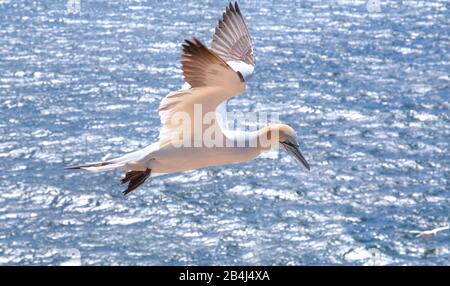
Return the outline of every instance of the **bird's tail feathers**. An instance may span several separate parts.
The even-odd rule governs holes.
[[[118,168],[122,168],[136,164],[139,159],[141,150],[137,152],[133,152],[117,158],[105,161],[89,163],[76,166],[69,166],[64,168],[68,170],[83,169],[91,171],[103,171],[110,170]]]
[[[70,166],[63,168],[67,170],[83,169],[91,171],[102,171],[109,170],[122,167],[124,166],[124,163],[115,163],[107,161],[103,161],[105,162],[99,162],[89,163],[81,165],[75,166]]]

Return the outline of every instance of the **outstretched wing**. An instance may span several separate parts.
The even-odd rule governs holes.
[[[183,74],[186,82],[190,84],[191,88],[182,90],[168,94],[160,103],[159,112],[160,118],[163,125],[160,135],[160,142],[163,143],[179,136],[173,132],[180,132],[180,124],[185,124],[179,120],[184,116],[188,116],[190,121],[189,128],[190,136],[198,131],[194,129],[195,119],[203,120],[206,113],[213,112],[220,103],[240,94],[245,91],[245,82],[242,76],[239,72],[235,72],[228,64],[215,53],[206,47],[194,37],[191,42],[187,40],[183,46],[182,61],[181,59]],[[211,124],[217,124],[214,116]],[[204,125],[202,131],[206,130]],[[200,112],[200,114],[195,114],[195,112]]]
[[[183,74],[186,81],[193,88],[207,86],[221,86],[233,89],[232,93],[235,92],[242,88],[242,84],[244,80],[241,73],[234,71],[225,61],[195,38],[191,41],[187,40],[183,47],[183,52],[181,61],[182,65]]]
[[[221,58],[227,62],[230,61],[240,61],[252,66],[255,66],[255,59],[253,53],[252,42],[247,28],[237,2],[234,5],[231,2],[223,14],[223,18],[218,23],[215,29],[211,46],[211,49],[218,54]]]
[[[230,2],[224,13],[222,18],[216,26],[211,45],[211,49],[216,53],[231,66],[231,68],[237,72],[239,71],[243,76],[246,79],[253,74],[255,63],[255,59],[253,53],[252,43],[249,32],[237,3],[236,1],[234,5]],[[227,102],[222,102],[216,110],[217,121],[223,131],[230,139],[234,138],[236,132],[228,128],[227,111]]]

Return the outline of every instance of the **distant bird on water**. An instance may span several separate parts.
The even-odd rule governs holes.
[[[186,84],[182,89],[168,94],[160,103],[159,114],[162,124],[159,141],[139,150],[111,160],[70,167],[65,169],[83,169],[93,171],[109,170],[119,168],[127,172],[121,180],[122,184],[128,183],[127,189],[123,193],[128,194],[146,181],[152,173],[172,173],[213,166],[249,161],[273,147],[281,149],[293,156],[308,170],[311,168],[299,149],[297,133],[290,126],[282,124],[272,124],[252,133],[226,129],[226,106],[228,100],[243,93],[246,87],[245,82],[253,72],[255,63],[252,45],[248,30],[237,3],[230,3],[215,29],[210,50],[196,38],[184,42],[182,52],[182,70]],[[201,129],[193,122],[183,126],[184,130],[180,134],[180,126],[175,123],[178,115],[185,114],[192,119],[200,112],[201,118],[209,117],[210,124],[201,123]],[[198,140],[203,141],[208,130],[215,130],[214,138],[223,138],[219,145],[212,142],[203,142],[197,145]]]

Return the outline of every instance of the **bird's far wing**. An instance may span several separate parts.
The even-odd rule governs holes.
[[[181,61],[183,73],[185,80],[192,88],[210,86],[220,86],[225,87],[231,90],[229,91],[235,95],[242,93],[246,87],[241,73],[235,71],[222,59],[214,52],[209,49],[194,37],[191,41],[186,40],[186,42],[183,46],[183,52]]]
[[[222,18],[218,23],[215,29],[211,45],[211,49],[215,52],[235,70],[240,72],[244,78],[248,78],[253,72],[255,64],[255,59],[253,53],[252,41],[249,32],[242,15],[237,2],[233,5],[231,2],[224,12]],[[228,129],[227,118],[227,102],[222,102],[216,110],[217,120],[222,129],[222,131],[227,132],[227,136],[231,138],[233,131]]]
[[[255,66],[255,59],[253,53],[252,43],[249,32],[239,8],[237,2],[233,5],[231,2],[223,14],[223,18],[218,23],[215,29],[211,46],[211,49],[218,54],[221,58],[227,62],[232,61],[243,62],[251,66]]]
[[[191,129],[194,132],[193,126],[196,115],[194,115],[195,105],[201,105],[202,116],[209,112],[214,112],[218,105],[224,101],[245,91],[245,82],[242,76],[239,72],[235,72],[229,65],[216,54],[203,45],[201,42],[194,38],[190,41],[187,40],[183,46],[182,61],[181,59],[183,74],[186,82],[190,84],[191,88],[182,90],[168,94],[161,102],[159,108],[159,115],[163,126],[160,135],[160,143],[174,137],[172,133],[178,129],[177,120],[174,120],[174,115],[179,117],[181,113],[189,115],[192,122]]]

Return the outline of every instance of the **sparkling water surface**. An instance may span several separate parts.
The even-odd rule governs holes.
[[[266,265],[319,265],[340,264],[361,265],[450,264],[450,231],[443,231],[430,238],[419,238],[410,231],[431,229],[450,224],[450,1],[380,1],[378,8],[357,0],[239,1],[253,39],[257,68],[244,96],[231,100],[229,110],[279,112],[281,121],[294,127],[301,137],[300,146],[312,166],[309,173],[284,153],[277,158],[259,158],[247,163],[155,177],[127,197],[122,196],[118,180],[123,175],[118,171],[95,173],[62,170],[64,166],[109,158],[144,147],[157,139],[160,123],[156,109],[161,99],[183,83],[179,60],[182,40],[196,36],[209,45],[213,29],[228,1],[80,1],[80,11],[67,10],[67,1],[34,1],[0,0],[0,264],[12,265],[61,264],[75,257],[83,265]]]

